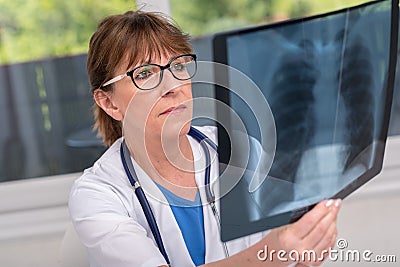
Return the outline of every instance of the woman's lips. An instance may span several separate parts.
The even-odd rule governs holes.
[[[183,112],[186,108],[186,106],[182,104],[176,107],[172,107],[166,110],[159,115],[173,114],[177,114]]]

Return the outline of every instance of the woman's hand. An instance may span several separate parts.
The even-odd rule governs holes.
[[[297,259],[298,265],[296,266],[319,266],[329,255],[330,250],[334,247],[337,235],[336,222],[341,203],[340,199],[336,200],[326,200],[321,202],[309,212],[303,216],[300,220],[292,224],[288,225],[272,230],[270,234],[273,239],[271,245],[276,246],[278,250],[282,249],[288,253],[292,251],[296,251],[296,253],[291,255],[301,256]]]
[[[313,266],[320,266],[328,256],[330,251],[334,245],[337,235],[336,220],[341,204],[341,199],[337,200],[325,200],[321,202],[299,220],[294,223],[274,229],[266,236],[262,240],[245,250],[226,259],[217,262],[206,264],[206,266],[243,266],[287,266],[297,261],[296,267]],[[293,257],[299,255],[294,261]],[[267,246],[268,251],[264,251]],[[260,255],[264,256],[260,259]]]

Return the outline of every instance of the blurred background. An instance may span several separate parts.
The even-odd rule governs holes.
[[[189,1],[175,0],[150,1],[140,0],[97,0],[40,0],[20,1],[0,0],[0,185],[0,266],[56,266],[61,264],[64,234],[69,225],[67,202],[70,186],[83,170],[91,165],[105,149],[92,130],[93,120],[91,109],[93,103],[86,71],[86,54],[90,37],[103,17],[128,10],[140,8],[144,10],[160,11],[171,16],[183,30],[193,37],[193,44],[199,60],[212,60],[212,35],[218,32],[318,14],[355,5],[369,1],[343,0],[196,0]],[[396,223],[400,218],[396,211],[400,203],[400,112],[399,75],[398,70],[386,155],[383,173],[347,199],[340,220],[341,237],[348,239],[350,246],[355,249],[370,249],[382,254],[395,254],[400,262],[400,232]],[[358,263],[329,263],[325,265],[354,266]]]

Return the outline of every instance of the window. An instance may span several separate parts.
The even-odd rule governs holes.
[[[105,16],[135,8],[135,1],[113,0],[108,1],[56,0],[8,1],[0,0],[0,94],[0,122],[2,126],[0,133],[0,181],[46,176],[81,171],[92,164],[104,149],[91,130],[93,122],[91,108],[93,101],[90,93],[86,69],[86,56],[89,38],[95,30],[99,21]]]

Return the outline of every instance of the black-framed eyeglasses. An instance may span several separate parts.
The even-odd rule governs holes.
[[[176,80],[188,80],[192,78],[195,74],[197,70],[197,64],[196,60],[197,58],[195,54],[183,54],[185,55],[180,55],[171,59],[168,64],[163,66],[156,64],[145,64],[134,68],[126,73],[113,78],[109,80],[99,87],[100,89],[106,86],[114,83],[121,80],[127,76],[129,76],[136,87],[142,90],[150,90],[155,88],[161,83],[163,76],[164,69],[168,69]]]

